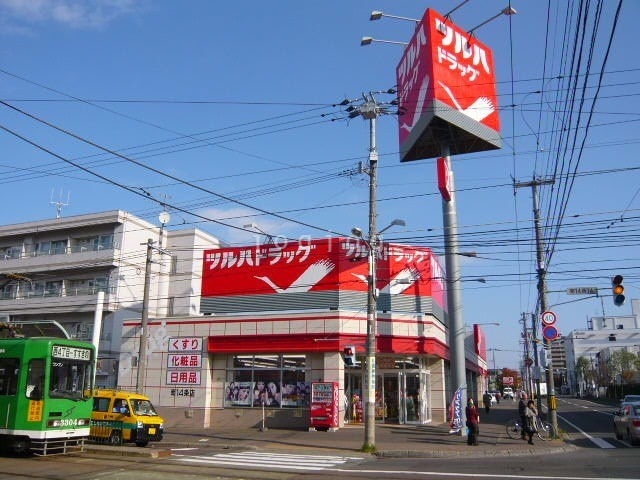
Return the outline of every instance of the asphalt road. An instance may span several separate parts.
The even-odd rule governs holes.
[[[401,479],[456,478],[531,479],[535,478],[556,479],[640,479],[638,448],[616,440],[612,430],[612,407],[599,405],[580,399],[562,399],[559,408],[559,424],[567,441],[579,447],[573,451],[557,454],[510,457],[500,455],[469,459],[463,457],[449,458],[382,458],[361,455],[337,454],[300,455],[293,452],[273,452],[258,450],[219,452],[206,447],[174,450],[170,457],[158,458],[122,457],[90,455],[31,458],[0,457],[0,479],[69,479],[159,480],[166,478],[181,480],[200,478],[235,479],[324,479]]]

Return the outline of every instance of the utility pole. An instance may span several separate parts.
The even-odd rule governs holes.
[[[531,389],[532,385],[531,380],[531,371],[529,363],[530,356],[529,347],[529,335],[527,330],[527,326],[526,313],[523,312],[521,320],[523,327],[522,337],[524,341],[524,362],[525,368],[523,378],[527,381],[525,382],[526,387],[525,391],[531,393]]]
[[[539,310],[538,314],[533,316],[533,321],[534,349],[536,362],[538,361],[536,332],[537,330],[537,319],[543,313],[547,311],[546,288],[546,262],[544,254],[544,249],[542,241],[542,231],[538,201],[538,194],[537,187],[541,185],[547,185],[555,183],[553,179],[535,179],[530,182],[515,183],[515,188],[527,187],[531,187],[533,195],[533,208],[536,242],[536,248],[537,270],[538,281],[537,286],[538,290]],[[553,436],[557,435],[558,430],[557,417],[557,401],[556,397],[553,373],[553,366],[550,354],[546,363],[547,393],[547,404],[550,421],[554,429]],[[541,412],[541,401],[538,379],[538,408]],[[545,350],[550,351],[550,341],[544,339]]]
[[[394,220],[389,226],[377,232],[377,171],[378,157],[376,129],[377,125],[377,117],[391,113],[388,107],[391,104],[385,104],[377,101],[374,95],[376,93],[396,94],[394,88],[386,91],[371,92],[367,95],[363,95],[363,103],[358,106],[350,105],[353,101],[345,100],[340,104],[350,106],[346,110],[350,119],[360,116],[369,122],[369,164],[367,172],[369,176],[369,227],[367,243],[368,249],[368,263],[369,271],[368,280],[366,356],[363,386],[365,405],[364,417],[365,423],[365,435],[361,451],[370,452],[375,451],[375,422],[376,358],[377,302],[378,295],[377,286],[377,258],[381,233],[393,225],[405,225],[403,220]],[[362,235],[358,228],[351,231],[358,236]]]
[[[153,246],[153,240],[148,238],[147,243],[144,285],[142,311],[141,318],[140,341],[138,359],[138,366],[136,384],[136,392],[142,394],[144,389],[144,376],[146,372],[146,364],[148,336],[148,317],[150,289],[151,270]]]
[[[360,107],[361,116],[369,121],[370,144],[369,153],[369,231],[368,235],[369,241],[369,263],[367,314],[366,374],[366,386],[365,437],[363,445],[363,451],[375,450],[375,389],[376,364],[377,297],[376,285],[378,244],[377,227],[377,171],[378,155],[376,139],[376,121],[378,114],[378,106],[371,95],[368,101]]]

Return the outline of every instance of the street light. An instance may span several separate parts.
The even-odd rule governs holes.
[[[243,228],[248,229],[253,229],[266,236],[267,240],[266,243],[267,245],[272,244],[274,244],[274,240],[273,236],[262,229],[257,225],[255,223],[251,223],[243,226]]]
[[[381,43],[385,43],[403,45],[405,46],[409,44],[407,42],[388,40],[377,39],[370,37],[362,37],[361,42],[361,46],[364,46],[369,45],[374,42]]]
[[[379,20],[383,17],[385,17],[403,20],[411,21],[416,23],[416,24],[420,23],[420,19],[411,18],[400,16],[398,16],[387,14],[381,11],[373,10],[370,16],[370,21],[374,21]]]

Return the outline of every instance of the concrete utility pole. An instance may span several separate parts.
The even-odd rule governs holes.
[[[549,179],[535,179],[530,182],[515,183],[515,188],[527,187],[531,187],[533,194],[533,207],[536,241],[537,262],[539,311],[537,315],[533,315],[534,349],[536,352],[536,363],[538,359],[537,352],[537,342],[535,339],[537,328],[537,319],[542,313],[547,311],[546,288],[546,262],[544,254],[544,247],[542,243],[542,231],[538,201],[537,187],[541,185],[553,184],[555,180]],[[558,429],[557,418],[557,400],[555,390],[552,360],[550,354],[546,363],[547,391],[547,404],[550,421],[553,427],[553,435],[557,436]],[[550,341],[544,339],[545,351],[550,351]],[[538,406],[540,412],[541,410],[541,401],[538,380]]]
[[[148,239],[147,244],[144,285],[143,300],[141,319],[140,339],[138,359],[138,366],[136,384],[136,393],[143,393],[144,385],[144,376],[146,372],[146,360],[147,354],[149,305],[151,270],[153,246],[153,239]]]
[[[358,106],[351,105],[346,109],[351,119],[360,116],[369,122],[369,164],[367,172],[369,176],[369,229],[367,242],[369,271],[368,280],[367,317],[366,358],[363,384],[365,407],[364,415],[365,425],[365,434],[362,451],[370,452],[375,451],[375,423],[376,359],[377,301],[378,296],[376,275],[377,271],[377,257],[380,244],[380,234],[394,225],[405,225],[404,221],[396,219],[391,224],[380,231],[377,231],[377,173],[378,155],[376,129],[378,116],[391,113],[387,105],[376,100],[374,93],[396,94],[395,90],[391,89],[387,91],[371,92],[367,95],[363,95],[363,103]],[[362,232],[355,228],[351,231],[361,238]],[[346,99],[343,105],[352,103]]]

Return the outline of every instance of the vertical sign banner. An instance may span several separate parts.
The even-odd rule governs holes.
[[[462,428],[462,387],[458,387],[458,388],[454,394],[452,401],[449,408],[450,422],[450,429],[449,433],[452,434],[460,432]]]
[[[446,18],[431,9],[427,9],[404,53],[396,69],[399,100],[399,141],[402,161],[407,161],[441,156],[441,144],[449,145],[451,154],[468,153],[500,148],[501,144],[494,63],[491,49]]]

